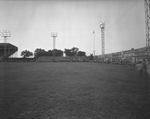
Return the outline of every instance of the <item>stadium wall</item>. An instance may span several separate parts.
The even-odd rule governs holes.
[[[116,63],[114,64],[119,63],[117,64],[124,63],[124,64],[135,63],[140,62],[144,59],[150,59],[150,47],[144,47],[140,48],[136,48],[138,49],[131,48],[133,49],[123,51],[117,52],[106,54],[103,56],[104,55],[99,55],[98,57],[98,61],[103,62],[107,62]]]

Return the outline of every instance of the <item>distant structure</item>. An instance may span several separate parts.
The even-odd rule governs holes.
[[[146,34],[146,46],[149,47],[150,47],[150,0],[144,0],[145,6],[145,20]]]
[[[102,54],[104,57],[105,53],[105,37],[104,33],[105,27],[105,22],[101,22],[100,24],[101,32],[101,40],[102,50]]]
[[[93,55],[95,58],[95,30],[93,30],[93,40],[94,38],[93,45]]]
[[[11,36],[11,32],[6,30],[2,31],[1,32],[1,37],[4,37],[4,58],[8,57],[7,56],[7,37],[10,37]]]
[[[52,34],[51,32],[51,37],[53,37],[53,55],[55,61],[55,40],[57,36],[57,33],[53,32]]]
[[[51,37],[53,37],[53,49],[55,49],[55,40],[57,36],[57,33],[53,32],[52,34],[51,32]]]

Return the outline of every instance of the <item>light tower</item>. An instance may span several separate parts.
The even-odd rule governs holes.
[[[51,37],[53,37],[53,55],[55,61],[55,40],[57,36],[57,33],[53,32],[52,34],[51,32]]]
[[[102,50],[102,54],[104,57],[105,53],[105,39],[104,35],[105,37],[104,33],[105,27],[105,22],[101,22],[100,24],[101,32],[101,40]]]
[[[1,37],[4,37],[4,44],[5,42],[4,51],[4,58],[7,58],[7,43],[6,45],[7,41],[7,37],[10,37],[11,36],[11,32],[6,30],[2,31],[1,32]]]
[[[146,46],[149,47],[150,45],[150,0],[144,0],[145,4],[145,20],[146,34]]]

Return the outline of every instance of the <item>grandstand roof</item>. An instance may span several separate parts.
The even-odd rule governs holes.
[[[9,43],[0,43],[0,49],[4,49],[4,48],[6,44],[7,48],[14,49],[18,49],[18,47],[13,45]]]

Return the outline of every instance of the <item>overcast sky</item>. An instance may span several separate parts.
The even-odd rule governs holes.
[[[29,50],[33,52],[36,48],[42,48],[46,50],[53,49],[53,39],[51,36],[51,32],[57,32],[58,36],[56,39],[56,48],[63,50],[66,48],[78,47],[80,51],[85,51],[88,55],[93,52],[93,42],[94,44],[93,35],[93,30],[95,30],[95,45],[96,55],[101,55],[101,31],[99,25],[102,20],[106,23],[105,36],[105,53],[109,53],[123,50],[127,50],[133,48],[138,48],[146,46],[145,31],[145,19],[144,4],[144,0],[79,0],[60,0],[62,1],[56,0],[51,1],[45,0],[0,0],[0,30],[11,30],[11,37],[7,39],[9,43],[16,45],[19,49],[18,56],[22,50]],[[1,36],[0,42],[3,42],[3,38]]]

